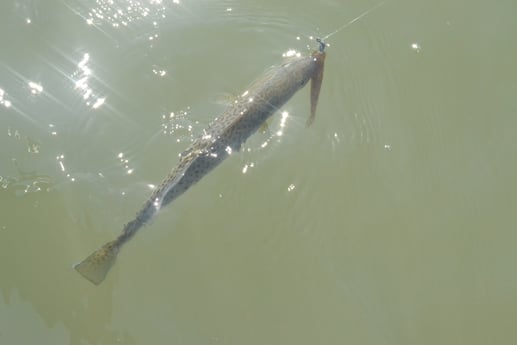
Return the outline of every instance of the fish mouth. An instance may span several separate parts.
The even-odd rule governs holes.
[[[319,48],[318,49],[320,53],[324,53],[325,49],[327,45],[321,38],[316,38],[316,42],[320,43],[319,44]]]

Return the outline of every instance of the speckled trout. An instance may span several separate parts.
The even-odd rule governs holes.
[[[179,163],[153,192],[133,219],[125,225],[121,233],[116,239],[105,244],[74,267],[81,275],[96,285],[100,284],[105,278],[123,245],[131,239],[140,228],[144,225],[161,209],[186,191],[217,166],[233,152],[239,151],[244,142],[263,125],[265,121],[311,80],[310,101],[310,116],[306,124],[310,125],[314,119],[323,76],[326,43],[318,39],[319,49],[306,56],[295,56],[279,66],[270,69],[260,77],[226,109],[222,115],[216,118],[188,148],[181,154]]]

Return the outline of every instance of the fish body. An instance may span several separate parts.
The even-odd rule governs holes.
[[[132,221],[125,225],[121,234],[114,240],[107,243],[74,267],[82,275],[94,284],[101,284],[112,266],[121,247],[125,243],[163,207],[171,202],[200,180],[225,159],[234,152],[239,151],[244,142],[263,125],[265,121],[311,80],[311,112],[307,125],[311,124],[314,118],[322,80],[325,55],[325,44],[319,40],[320,48],[308,56],[292,57],[282,65],[269,69],[260,77],[224,111],[222,115],[215,119],[191,145],[181,154],[179,163],[153,192]]]

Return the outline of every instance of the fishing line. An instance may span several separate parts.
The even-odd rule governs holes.
[[[365,11],[357,17],[346,23],[337,29],[321,39],[321,41],[325,41],[332,36],[346,28],[369,14],[373,11],[384,5],[386,1],[383,1],[369,9]]]

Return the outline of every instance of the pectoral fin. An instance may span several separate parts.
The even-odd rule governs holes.
[[[310,95],[311,111],[310,116],[307,121],[306,125],[309,126],[313,123],[315,116],[318,100],[322,82],[323,76],[324,66],[324,62],[326,54],[324,52],[320,52],[316,51],[311,55],[314,57],[316,66],[314,72],[313,76],[311,78],[311,86]]]

